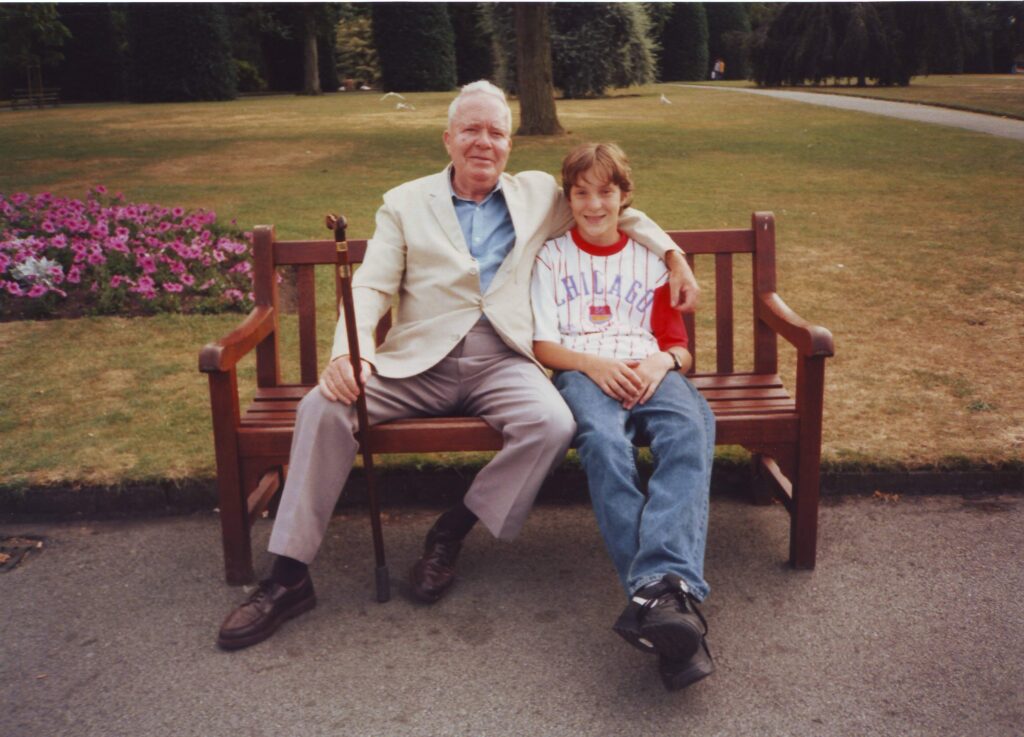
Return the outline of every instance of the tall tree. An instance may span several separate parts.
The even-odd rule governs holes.
[[[892,6],[872,3],[790,3],[782,7],[759,37],[752,51],[755,79],[760,85],[777,86],[782,84],[799,85],[807,81],[819,84],[831,79],[852,78],[862,85],[872,78],[882,85],[909,83],[911,71],[900,52],[901,38]]]
[[[64,3],[57,6],[61,21],[67,26],[70,36],[63,49],[64,57],[57,74],[62,99],[87,101],[120,100],[124,95],[123,72],[123,48],[124,44],[123,11],[107,3]]]
[[[0,4],[0,58],[8,65],[23,73],[22,81],[31,91],[42,88],[42,68],[56,66],[63,58],[61,48],[70,34],[66,26],[60,21],[55,3],[25,4]]]
[[[376,50],[373,44],[372,24],[369,9],[363,11],[348,3],[342,10],[336,33],[337,72],[343,80],[351,80],[357,84],[375,85],[380,80],[380,66]]]
[[[641,84],[654,79],[654,45],[650,38],[644,6],[634,3],[550,3],[549,7],[553,84],[566,98],[600,96],[608,87]],[[486,7],[484,18],[494,42],[496,62],[495,80],[507,91],[517,92],[516,38],[515,9],[519,5],[511,3],[498,3]]]
[[[659,69],[661,80],[702,80],[706,78],[709,67],[708,56],[708,27],[706,11],[702,3],[676,3],[664,26],[659,42],[661,48]]]
[[[647,15],[642,5],[635,3],[563,3],[555,6],[553,20],[555,30],[552,41],[554,83],[567,99],[602,96],[608,87],[624,87],[651,82],[655,79],[654,45],[648,34]]]
[[[521,121],[517,135],[556,135],[564,132],[558,120],[554,97],[550,41],[549,6],[545,3],[520,3],[515,5],[516,59]]]
[[[318,95],[322,93],[319,71],[319,60],[317,42],[317,9],[311,4],[305,2],[302,6],[303,56],[303,94],[310,95]]]
[[[129,68],[129,99],[138,102],[188,101],[233,99],[236,95],[236,70],[231,53],[231,40],[224,8],[218,4],[132,4],[126,6]]]
[[[382,85],[388,90],[399,91],[451,90],[456,84],[454,41],[452,26],[444,3],[375,3],[372,7],[373,34],[381,65]]]
[[[708,28],[708,47],[709,61],[713,63],[717,59],[722,59],[725,64],[725,78],[734,80],[745,79],[749,76],[749,64],[747,43],[751,30],[746,4],[737,2],[705,3]]]
[[[463,85],[481,79],[490,79],[494,72],[494,59],[491,46],[492,42],[491,36],[481,21],[482,3],[470,2],[450,2],[446,4],[454,33],[457,85]]]

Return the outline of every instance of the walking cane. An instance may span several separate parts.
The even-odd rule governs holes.
[[[351,282],[352,271],[348,259],[348,246],[346,238],[347,221],[344,216],[326,215],[326,226],[334,232],[337,258],[337,273],[340,284],[351,363],[359,391],[356,406],[361,440],[360,444],[367,490],[374,548],[377,602],[388,602],[390,595],[389,577],[385,557],[379,505],[374,482],[373,454],[370,439],[370,426],[367,413],[365,391],[362,381],[362,371],[353,301]]]

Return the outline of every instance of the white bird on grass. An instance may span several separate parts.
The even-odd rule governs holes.
[[[398,93],[392,92],[388,92],[381,97],[379,101],[383,101],[391,97],[395,97],[401,100],[405,100],[404,96]]]
[[[660,103],[663,104],[672,104],[670,100],[662,93],[660,97]]]
[[[401,102],[396,103],[396,110],[404,110],[415,111],[416,109],[414,105]]]

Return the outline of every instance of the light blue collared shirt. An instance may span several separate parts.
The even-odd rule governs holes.
[[[481,294],[485,294],[501,265],[514,246],[516,236],[509,211],[501,189],[501,179],[483,201],[478,203],[472,200],[460,198],[455,192],[449,179],[449,184],[456,214],[466,242],[472,255],[478,263]]]

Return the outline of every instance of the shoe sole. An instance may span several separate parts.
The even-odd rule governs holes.
[[[681,690],[715,673],[715,667],[709,653],[698,653],[697,657],[693,658],[686,668],[672,673],[666,673],[662,665],[658,668],[665,688],[669,691],[676,691]]]
[[[688,660],[694,656],[700,645],[703,635],[701,630],[684,621],[675,621],[653,622],[647,621],[642,624],[638,635],[652,644],[654,650],[660,655],[672,660],[683,661]]]
[[[268,629],[252,635],[236,638],[225,638],[218,636],[217,645],[223,650],[238,650],[254,645],[271,637],[285,622],[310,610],[316,606],[317,600],[315,594],[308,598],[300,601],[280,615]]]

